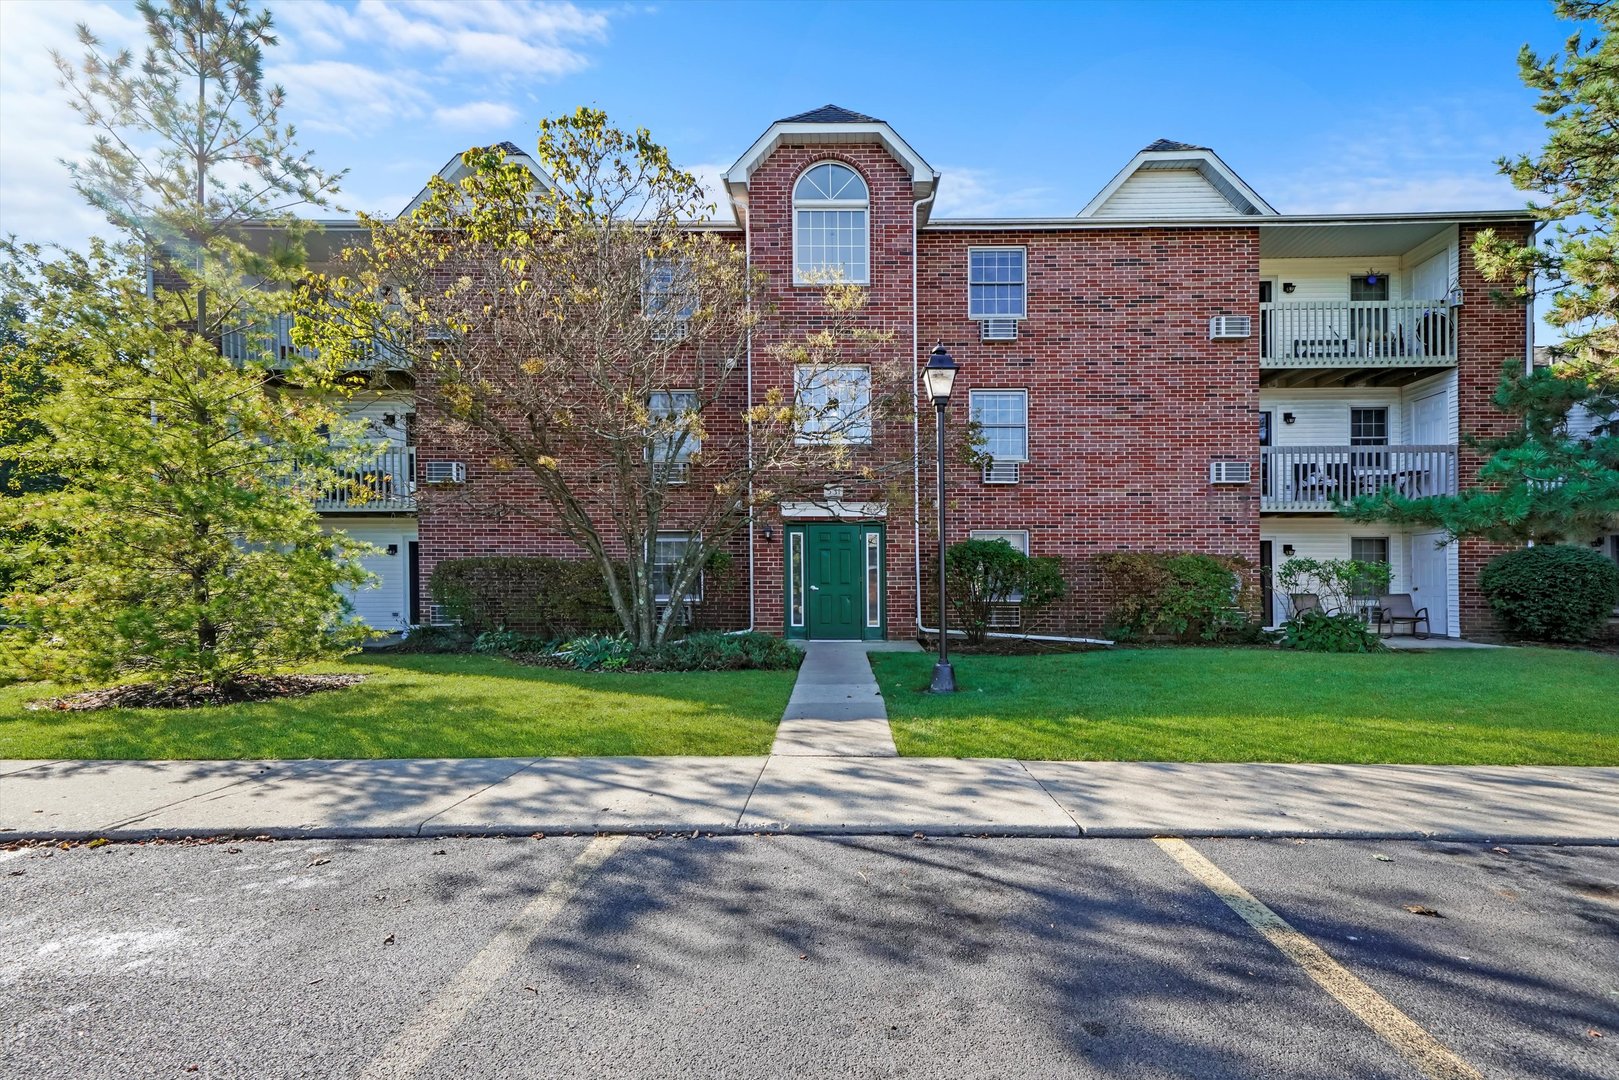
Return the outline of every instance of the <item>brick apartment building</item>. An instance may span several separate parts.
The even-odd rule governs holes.
[[[983,468],[948,465],[950,543],[971,536],[1003,537],[1032,554],[1062,558],[1072,593],[1027,632],[1095,633],[1108,610],[1090,558],[1118,548],[1240,555],[1265,568],[1295,555],[1387,560],[1398,592],[1412,592],[1441,636],[1488,633],[1488,615],[1475,581],[1491,546],[1388,525],[1351,524],[1333,513],[1333,499],[1392,485],[1413,494],[1454,491],[1480,464],[1459,437],[1508,423],[1488,403],[1505,360],[1530,360],[1533,322],[1525,306],[1498,307],[1472,261],[1471,240],[1482,228],[1527,237],[1532,221],[1521,211],[1300,215],[1280,214],[1208,148],[1161,140],[1145,148],[1071,218],[949,220],[932,214],[942,177],[886,122],[830,106],[772,123],[723,178],[736,222],[723,225],[767,276],[772,318],[753,335],[749,384],[757,401],[773,387],[792,393],[794,373],[770,356],[769,343],[814,326],[820,293],[805,275],[830,269],[871,289],[863,319],[892,333],[919,370],[937,342],[961,365],[949,416],[981,423],[994,461]],[[872,441],[917,457],[903,493],[848,485],[815,501],[773,505],[733,540],[729,570],[704,582],[693,613],[702,624],[811,637],[906,638],[936,622],[927,584],[935,551],[931,411],[919,385],[914,416],[876,425]],[[363,404],[383,445],[384,475],[415,478],[359,505],[323,504],[332,522],[383,548],[371,565],[381,584],[354,598],[359,615],[383,629],[426,619],[425,577],[442,558],[491,554],[578,554],[565,540],[528,520],[470,518],[454,501],[416,500],[417,483],[453,475],[471,498],[511,479],[479,467],[478,453],[441,444],[430,415],[416,416],[407,380]],[[1283,617],[1282,599],[1265,593],[1267,623]],[[657,541],[672,550],[683,538],[674,531]]]

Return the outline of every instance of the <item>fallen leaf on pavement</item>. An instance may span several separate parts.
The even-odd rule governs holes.
[[[1418,915],[1437,918],[1445,918],[1440,912],[1432,908],[1419,904],[1405,905],[1405,910],[1411,913]]]
[[[106,838],[102,837],[98,837],[89,841],[86,846],[89,848],[98,848],[106,845],[110,842]]]
[[[310,867],[316,867],[327,864],[331,861],[329,858],[318,858],[307,864]]]
[[[1590,1029],[1586,1032],[1588,1036],[1594,1038],[1604,1038],[1603,1033],[1595,1029]]]
[[[1497,846],[1490,848],[1492,852],[1505,855],[1511,853],[1509,848]]]
[[[1373,859],[1383,862],[1393,862],[1392,858],[1386,855],[1380,854],[1375,854]]]
[[[389,934],[384,938],[382,943],[385,945],[393,945],[395,942],[395,934]]]
[[[238,847],[229,847],[225,850],[230,854],[234,854],[241,853],[241,849]]]
[[[525,990],[538,994],[538,990],[535,986],[529,985],[525,985],[524,988]]]
[[[440,849],[433,852],[434,855],[446,855],[447,851],[444,849]]]

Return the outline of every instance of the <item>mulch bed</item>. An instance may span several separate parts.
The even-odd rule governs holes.
[[[252,675],[243,677],[220,691],[208,683],[186,683],[174,684],[138,683],[82,692],[31,703],[28,708],[60,711],[86,711],[109,708],[191,708],[304,696],[323,691],[352,687],[366,680],[365,674],[328,674],[306,675],[287,674],[266,676]]]

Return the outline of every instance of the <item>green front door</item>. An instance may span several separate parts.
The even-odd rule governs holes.
[[[884,624],[882,526],[867,524],[829,523],[793,526],[787,530],[787,633],[795,637],[854,640],[882,638]]]

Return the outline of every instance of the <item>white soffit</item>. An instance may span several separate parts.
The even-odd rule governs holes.
[[[1259,254],[1261,259],[1380,257],[1391,257],[1400,255],[1440,236],[1454,234],[1456,222],[1415,221],[1411,222],[1363,224],[1272,226],[1261,223],[1259,227],[1260,247]]]
[[[1193,171],[1231,206],[1233,214],[1244,216],[1274,216],[1278,212],[1244,181],[1211,150],[1198,148],[1170,150],[1142,150],[1078,213],[1080,217],[1107,216],[1105,209],[1114,196],[1138,173],[1164,170],[1173,171]],[[1187,216],[1203,216],[1193,210]]]

